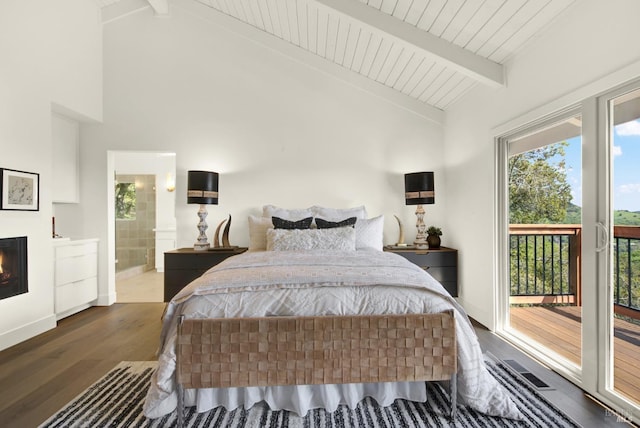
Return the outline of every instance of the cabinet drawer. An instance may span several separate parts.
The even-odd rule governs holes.
[[[187,284],[200,276],[209,269],[228,258],[246,251],[247,247],[236,247],[238,248],[209,251],[195,251],[190,248],[182,248],[164,253],[164,301],[167,302]]]
[[[390,247],[386,247],[384,251],[390,251],[405,258],[409,261],[425,270],[449,292],[453,297],[458,297],[457,258],[457,250],[446,247],[442,247],[438,250],[421,250],[415,249],[407,250]]]
[[[432,266],[430,267],[423,267],[423,269],[439,282],[443,283],[446,282],[457,282],[457,268],[452,266]]]
[[[55,263],[55,285],[58,286],[68,283],[75,282],[84,279],[97,276],[97,258],[95,253],[93,254],[86,254],[57,259]]]
[[[206,269],[198,270],[169,270],[165,269],[164,276],[164,301],[167,302],[185,286],[206,272]]]
[[[174,283],[170,284],[165,284],[164,289],[164,302],[168,302],[177,294],[184,287],[178,284]]]
[[[97,278],[93,277],[63,285],[56,288],[55,297],[55,313],[61,313],[73,308],[90,302],[97,299]]]
[[[457,282],[442,282],[443,287],[447,290],[452,297],[458,297],[457,284]]]
[[[164,277],[165,283],[176,283],[181,285],[180,289],[200,276],[206,272],[206,268],[201,270],[165,270]]]
[[[165,270],[173,269],[174,270],[182,270],[180,269],[190,270],[194,269],[199,270],[206,270],[229,257],[229,253],[202,252],[202,254],[194,253],[183,253],[176,252],[174,253],[165,253]]]
[[[453,251],[442,251],[440,252],[427,252],[423,253],[415,252],[406,252],[398,253],[413,263],[421,267],[432,266],[457,266],[457,253]]]
[[[75,257],[87,254],[96,254],[98,251],[98,242],[88,242],[88,243],[73,245],[67,245],[56,247],[55,252],[55,258],[58,259],[70,257]]]

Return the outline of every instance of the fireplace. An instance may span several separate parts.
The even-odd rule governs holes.
[[[28,292],[27,253],[27,237],[16,237],[14,238],[0,238],[0,299],[11,297]]]

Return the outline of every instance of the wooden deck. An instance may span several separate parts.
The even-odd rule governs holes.
[[[552,307],[532,306],[534,307],[511,307],[511,326],[541,344],[578,365],[581,365],[581,308],[576,306]],[[616,391],[625,395],[636,402],[640,402],[640,326],[620,319],[615,319],[614,328],[614,386]]]

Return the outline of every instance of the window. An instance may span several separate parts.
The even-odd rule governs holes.
[[[135,220],[136,216],[136,190],[135,183],[116,183],[115,190],[115,196],[116,218],[118,220]]]

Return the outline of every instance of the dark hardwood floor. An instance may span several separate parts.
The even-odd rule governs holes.
[[[121,361],[154,360],[160,332],[163,303],[144,303],[140,304],[116,304],[109,307],[94,307],[60,321],[56,328],[1,352],[0,357],[0,427],[36,427]]]
[[[154,360],[161,326],[160,318],[164,309],[164,303],[116,304],[109,307],[95,307],[60,321],[57,328],[8,349],[0,352],[0,427],[36,427],[81,392],[121,361]],[[498,357],[514,359],[556,389],[542,393],[585,427],[626,427],[612,412],[608,412],[585,396],[583,392],[561,377],[536,363],[479,325],[476,329],[482,349]]]

